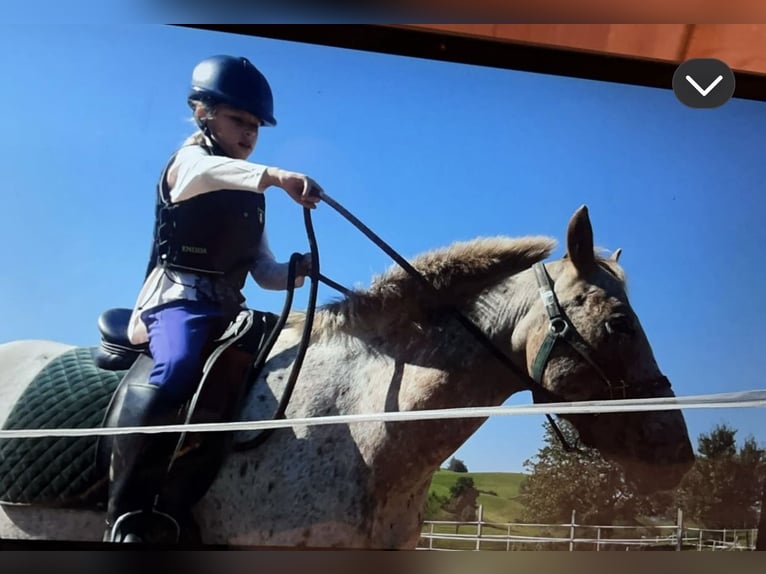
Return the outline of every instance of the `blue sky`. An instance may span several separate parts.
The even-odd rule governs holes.
[[[192,131],[185,100],[191,68],[200,60],[217,52],[246,55],[267,75],[274,92],[278,128],[264,129],[251,160],[310,173],[331,195],[405,256],[483,235],[550,234],[562,243],[553,256],[561,256],[567,222],[578,205],[589,205],[597,245],[622,249],[632,300],[653,345],[658,361],[679,395],[762,389],[766,355],[762,350],[763,318],[759,311],[766,271],[760,260],[765,242],[763,184],[766,173],[766,103],[734,99],[717,110],[692,110],[681,105],[670,91],[461,65],[156,25],[0,25],[0,64],[4,73],[0,107],[4,112],[3,177],[0,195],[0,242],[3,264],[0,286],[0,342],[37,337],[81,345],[97,344],[96,318],[105,308],[133,306],[146,266],[152,228],[154,184],[170,153]],[[364,285],[393,262],[331,208],[323,205],[313,213],[324,274],[348,286]],[[473,471],[517,471],[541,444],[543,417],[494,417],[456,453]],[[267,226],[273,250],[281,260],[307,248],[301,209],[276,188],[268,192]],[[694,438],[723,421],[766,444],[762,409],[689,410],[685,412]],[[284,294],[263,291],[250,281],[245,293],[251,306],[279,312]],[[296,295],[295,307],[304,309],[308,288]],[[529,404],[529,393],[521,393],[507,404]],[[322,286],[320,303],[337,295]]]

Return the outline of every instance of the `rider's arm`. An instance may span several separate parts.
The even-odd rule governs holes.
[[[277,262],[270,248],[265,228],[259,246],[259,252],[255,262],[250,271],[252,277],[261,288],[269,290],[285,290],[287,286],[287,280],[289,264]],[[306,279],[301,276],[297,276],[295,282],[295,287],[301,287]]]
[[[171,202],[183,201],[204,193],[224,189],[232,189],[257,192],[262,193],[270,179],[266,173],[269,168],[263,165],[226,157],[209,155],[199,146],[194,145],[183,147],[178,153],[168,172],[167,178],[170,189]]]
[[[196,144],[180,149],[167,174],[167,182],[170,188],[170,198],[172,202],[187,200],[198,195],[223,189],[241,190],[262,193],[270,186],[282,188],[292,199],[305,208],[315,208],[319,198],[308,194],[308,191],[317,184],[305,175],[271,166],[266,166],[247,161],[218,156],[210,156]]]

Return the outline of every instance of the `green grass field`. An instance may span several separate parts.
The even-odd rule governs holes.
[[[474,486],[479,492],[478,504],[483,505],[484,520],[490,522],[520,522],[523,507],[517,500],[520,486],[526,476],[521,473],[459,473],[446,470],[438,470],[435,474],[429,491],[448,498],[450,487],[462,476],[472,477]]]
[[[439,469],[434,475],[429,492],[445,498],[449,497],[450,488],[461,477],[472,477],[475,487],[479,492],[477,503],[483,507],[483,522],[504,523],[520,522],[524,508],[518,499],[520,487],[526,476],[521,473],[480,473],[474,472],[460,473]],[[433,526],[434,533],[456,535],[475,535],[476,525],[463,525],[456,530],[454,525],[440,525]],[[440,548],[468,550],[475,548],[475,541],[463,540],[441,540],[435,543]],[[483,541],[482,550],[506,550],[506,542]],[[537,535],[539,529],[526,527],[513,527],[511,533],[521,535]],[[486,526],[483,533],[500,535],[508,532],[506,527],[496,529]],[[432,520],[454,520],[445,514],[438,513]],[[424,532],[430,531],[430,525],[424,528]]]

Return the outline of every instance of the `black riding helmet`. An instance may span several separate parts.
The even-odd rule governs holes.
[[[262,73],[247,58],[222,55],[217,55],[206,59],[197,64],[193,71],[188,103],[193,110],[195,101],[200,101],[212,106],[223,103],[253,114],[266,126],[275,126],[277,122],[273,114],[273,98],[271,88]]]

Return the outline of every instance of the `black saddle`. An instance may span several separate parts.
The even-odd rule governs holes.
[[[103,369],[114,371],[127,370],[132,366],[140,354],[148,352],[148,344],[134,345],[128,339],[127,331],[132,311],[131,309],[113,308],[102,313],[98,320],[98,327],[101,337],[100,345],[95,354],[96,365]]]
[[[101,339],[100,344],[94,353],[96,365],[105,370],[116,371],[129,370],[141,354],[149,356],[149,347],[147,343],[135,345],[129,341],[127,332],[132,310],[124,308],[112,308],[103,312],[98,319],[98,327]],[[247,327],[247,332],[237,340],[237,347],[243,351],[255,355],[259,350],[278,321],[278,316],[271,313],[252,310],[246,310],[253,315],[252,325]],[[219,339],[224,341],[232,327],[237,319]]]
[[[191,422],[225,422],[235,415],[243,394],[253,382],[258,373],[251,367],[261,367],[252,364],[280,318],[271,313],[247,309],[242,311],[229,325],[222,335],[214,341],[210,341],[205,353],[208,357],[204,367],[198,391],[205,390],[195,401],[196,415]],[[128,384],[145,384],[153,367],[153,361],[147,344],[134,345],[128,340],[127,329],[132,311],[124,308],[114,308],[103,312],[97,321],[102,340],[94,355],[96,364],[102,369],[117,371],[124,370],[128,371],[118,386],[107,408],[102,427],[117,427],[117,419]],[[101,436],[97,449],[97,466],[106,470],[112,442],[112,436]],[[213,389],[201,387],[210,379],[217,379]]]

